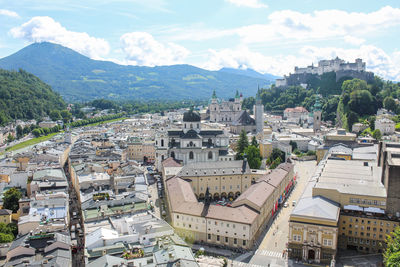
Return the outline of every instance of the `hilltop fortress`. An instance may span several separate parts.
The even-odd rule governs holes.
[[[281,87],[297,85],[306,85],[311,77],[317,75],[321,75],[325,73],[332,72],[336,72],[336,81],[343,77],[358,78],[367,81],[373,79],[374,75],[372,72],[366,72],[366,63],[361,60],[363,59],[356,59],[354,63],[345,62],[345,61],[337,57],[335,59],[329,60],[322,60],[318,62],[318,66],[311,65],[304,68],[300,68],[296,66],[294,70],[294,74],[285,75],[282,79],[276,79],[276,87]]]

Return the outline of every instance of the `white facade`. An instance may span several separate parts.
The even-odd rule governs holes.
[[[233,99],[231,99],[227,101],[219,101],[214,94],[209,105],[210,122],[215,122],[229,124],[236,120],[242,110],[241,104],[242,102],[242,97],[237,96]]]
[[[394,133],[395,131],[395,122],[389,119],[385,118],[380,118],[375,121],[375,129],[379,129],[383,136],[384,135],[389,135]]]

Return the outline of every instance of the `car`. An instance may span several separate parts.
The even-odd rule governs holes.
[[[285,202],[283,206],[283,207],[287,208],[289,206],[287,202]]]
[[[295,206],[296,204],[296,200],[293,200],[292,202],[292,206]]]
[[[232,205],[228,203],[226,206],[228,207],[232,207]]]

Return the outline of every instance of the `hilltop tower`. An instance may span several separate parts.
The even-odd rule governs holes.
[[[317,98],[313,108],[313,129],[314,133],[318,131],[320,131],[321,127],[321,117],[322,113],[320,100],[320,96],[317,96]]]

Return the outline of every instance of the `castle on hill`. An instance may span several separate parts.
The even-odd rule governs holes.
[[[329,60],[320,60],[317,67],[313,65],[301,68],[296,66],[293,74],[286,75],[281,79],[276,79],[276,86],[281,87],[306,84],[311,75],[321,75],[325,73],[332,72],[336,72],[336,81],[343,77],[348,77],[357,78],[368,81],[368,80],[373,79],[373,72],[366,72],[366,63],[361,60],[360,58],[356,59],[354,63],[347,62],[337,57],[335,59]]]

